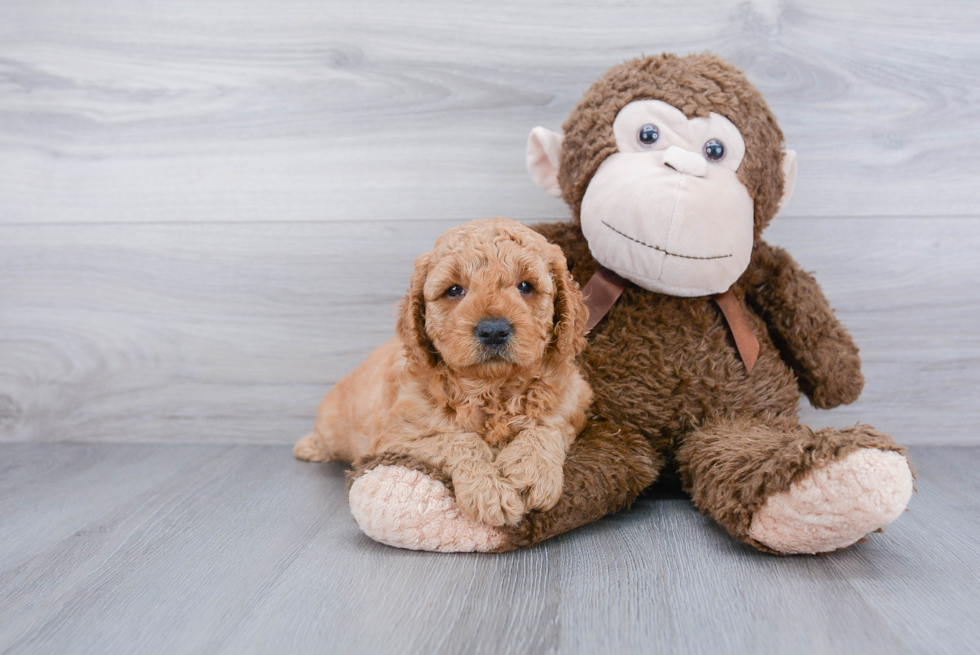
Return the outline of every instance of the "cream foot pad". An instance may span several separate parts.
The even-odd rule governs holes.
[[[779,552],[793,554],[828,552],[849,546],[868,534],[894,521],[905,510],[913,490],[913,478],[906,458],[900,453],[875,449],[862,449],[824,467],[816,469],[786,491],[772,495],[753,517],[749,532],[750,537]]]
[[[493,528],[472,520],[462,514],[445,486],[420,472],[398,466],[378,466],[356,479],[350,489],[349,500],[351,511],[361,530],[372,539],[388,545],[407,549],[446,552],[487,552],[495,549],[506,543],[503,534]]]

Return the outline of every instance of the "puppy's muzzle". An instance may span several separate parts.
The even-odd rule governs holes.
[[[507,344],[513,334],[513,330],[509,321],[503,318],[483,318],[477,324],[475,328],[475,334],[479,341],[485,346],[498,348]]]

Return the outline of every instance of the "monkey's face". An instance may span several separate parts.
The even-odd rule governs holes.
[[[760,94],[734,66],[708,53],[681,57],[667,54],[628,61],[613,67],[589,89],[564,125],[568,138],[540,126],[533,129],[528,140],[527,167],[536,184],[551,194],[565,199],[580,222],[593,256],[603,265],[648,290],[678,296],[702,296],[726,291],[748,267],[755,238],[791,198],[796,176],[796,154],[791,150],[782,151],[783,135]]]
[[[581,204],[581,226],[595,260],[648,290],[679,296],[699,296],[725,292],[748,266],[753,244],[753,200],[736,174],[746,150],[740,131],[727,119],[712,112],[708,118],[688,119],[681,111],[660,100],[632,101],[619,112],[612,126],[618,151],[606,158],[590,181]]]

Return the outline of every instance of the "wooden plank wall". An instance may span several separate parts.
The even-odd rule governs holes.
[[[739,65],[766,95],[801,162],[796,198],[765,236],[789,249],[817,277],[862,348],[868,384],[859,404],[831,412],[803,411],[813,425],[871,422],[909,444],[980,444],[980,293],[976,288],[980,232],[980,5],[962,2],[782,2],[778,1],[562,2],[223,0],[213,2],[6,0],[0,7],[0,440],[288,443],[307,429],[321,394],[392,331],[392,307],[405,289],[412,262],[446,227],[474,218],[501,214],[529,222],[567,217],[564,205],[535,189],[523,168],[526,133],[537,124],[557,129],[587,85],[611,65],[642,53],[715,51]]]

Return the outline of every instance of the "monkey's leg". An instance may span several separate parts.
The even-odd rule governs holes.
[[[736,538],[765,551],[787,554],[829,552],[846,547],[895,520],[905,508],[913,490],[913,473],[903,451],[890,437],[865,424],[842,430],[830,428],[814,431],[790,419],[775,419],[764,422],[754,419],[729,419],[711,422],[687,435],[677,455],[684,484],[699,509],[716,520]]]
[[[445,552],[504,551],[525,547],[591,522],[629,505],[639,493],[656,479],[662,462],[647,440],[638,434],[601,422],[588,424],[574,442],[565,460],[563,493],[557,505],[546,512],[530,512],[518,526],[511,528],[493,528],[465,518],[456,506],[449,476],[410,456],[383,453],[359,460],[350,476],[350,507],[355,519],[366,534],[377,541],[402,548]]]
[[[606,515],[628,507],[642,491],[656,480],[663,465],[663,459],[646,438],[634,432],[606,422],[592,422],[580,433],[569,452],[563,468],[564,479],[562,493],[558,503],[548,511],[528,513],[519,525],[505,530],[508,538],[506,544],[496,550],[504,551],[527,547],[550,538],[596,521]]]

